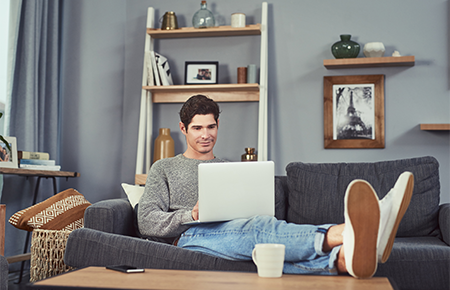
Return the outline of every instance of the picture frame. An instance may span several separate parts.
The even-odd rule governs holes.
[[[11,147],[11,151],[7,148],[6,144],[2,141],[0,141],[0,167],[3,168],[18,168],[18,160],[17,147],[16,138],[14,137],[8,137],[4,136],[4,139],[8,142],[10,149]]]
[[[218,84],[218,61],[199,61],[195,62],[187,61],[185,63],[185,85],[198,84]]]
[[[384,93],[384,75],[357,75],[353,76],[324,76],[324,149],[353,149],[366,148],[370,149],[381,148],[385,148],[385,122]]]

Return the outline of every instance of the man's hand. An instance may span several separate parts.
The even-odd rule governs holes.
[[[198,220],[199,218],[199,213],[198,211],[199,207],[199,203],[198,200],[192,211],[192,217],[194,220]]]

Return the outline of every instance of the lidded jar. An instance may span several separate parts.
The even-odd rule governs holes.
[[[369,42],[371,43],[366,43],[363,48],[363,52],[366,57],[383,57],[385,52],[385,47],[383,43],[381,42]]]
[[[203,28],[214,27],[215,25],[215,19],[211,11],[208,10],[206,1],[202,1],[201,4],[201,9],[197,11],[194,15],[192,21],[194,29],[195,28]]]

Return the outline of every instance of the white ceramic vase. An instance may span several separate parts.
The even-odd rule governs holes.
[[[363,52],[366,57],[380,57],[384,56],[385,50],[384,44],[381,42],[371,42],[364,45]]]

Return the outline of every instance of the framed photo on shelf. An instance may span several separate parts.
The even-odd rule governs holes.
[[[210,62],[191,62],[185,61],[185,85],[194,84],[218,84],[218,61],[213,62],[209,61]]]
[[[0,140],[0,167],[7,168],[18,168],[18,160],[17,149],[16,138],[14,137],[3,137],[6,142],[8,143],[8,147],[4,141]]]
[[[385,148],[384,97],[384,75],[358,75],[354,76],[324,76],[324,149],[373,148]]]

